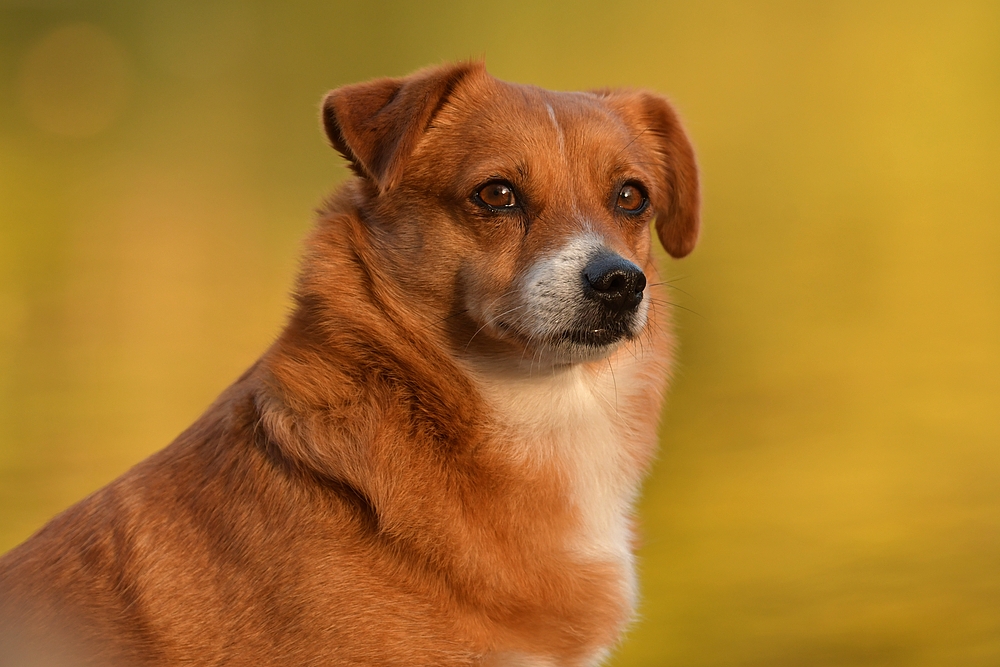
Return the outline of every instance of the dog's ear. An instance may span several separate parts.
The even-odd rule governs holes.
[[[448,65],[425,69],[403,78],[385,78],[338,88],[327,94],[322,105],[322,120],[327,134],[334,148],[350,161],[352,169],[361,176],[371,179],[382,192],[391,189],[399,180],[406,160],[412,152],[420,137],[457,84],[469,74],[485,69],[481,61]]]
[[[618,109],[636,133],[636,139],[651,147],[659,168],[659,183],[652,202],[656,207],[655,227],[664,249],[674,258],[685,257],[695,248],[700,230],[700,198],[698,173],[693,148],[672,107],[663,97],[646,91],[596,91]]]

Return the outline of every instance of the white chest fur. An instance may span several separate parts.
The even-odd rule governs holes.
[[[580,521],[565,548],[583,559],[612,563],[620,569],[627,599],[633,604],[636,590],[631,546],[630,517],[641,477],[632,452],[637,438],[653,438],[656,434],[639,432],[629,423],[627,406],[635,397],[634,372],[639,361],[626,354],[629,362],[613,367],[608,363],[590,368],[579,365],[552,372],[520,373],[476,372],[484,396],[495,410],[501,431],[498,435],[510,455],[528,464],[542,464],[559,471]]]

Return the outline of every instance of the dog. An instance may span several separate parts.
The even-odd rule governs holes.
[[[691,144],[667,100],[646,91],[555,92],[496,80],[478,62],[446,65],[335,89],[322,101],[322,123],[333,147],[348,161],[354,174],[324,203],[305,249],[291,316],[276,342],[173,443],[57,517],[0,561],[0,632],[9,664],[108,665],[597,665],[613,650],[637,603],[632,507],[657,444],[656,431],[672,355],[667,306],[653,261],[651,225],[668,254],[680,259],[693,249],[699,233],[698,174]]]

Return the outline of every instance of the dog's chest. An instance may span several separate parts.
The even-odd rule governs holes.
[[[637,439],[652,436],[637,431],[625,416],[624,404],[631,398],[621,385],[629,381],[628,373],[595,372],[582,368],[574,368],[557,374],[486,380],[481,383],[486,398],[495,411],[501,444],[510,455],[526,465],[542,465],[558,471],[577,519],[565,547],[583,559],[610,562],[621,567],[629,599],[633,597],[630,515],[641,476],[632,453]]]

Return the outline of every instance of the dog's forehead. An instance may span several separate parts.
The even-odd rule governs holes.
[[[598,93],[551,91],[533,86],[507,83],[487,76],[459,86],[438,112],[418,148],[415,157],[429,177],[451,174],[449,181],[459,188],[468,187],[472,181],[493,177],[513,178],[530,174],[537,186],[544,177],[547,188],[552,188],[565,181],[564,186],[603,191],[610,173],[644,173],[651,160],[642,141],[634,141],[641,133]]]
[[[433,124],[437,128],[486,141],[507,141],[518,139],[528,145],[547,144],[553,140],[578,146],[596,141],[627,142],[632,138],[632,131],[624,120],[598,95],[593,93],[552,91],[534,86],[508,83],[492,78],[487,78],[457,90],[440,111]]]

